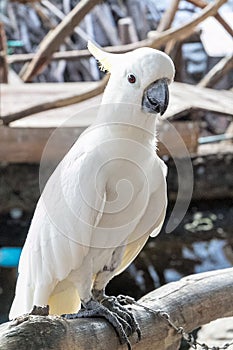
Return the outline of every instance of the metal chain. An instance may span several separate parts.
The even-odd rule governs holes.
[[[155,315],[160,317],[166,321],[169,325],[169,326],[175,330],[177,334],[181,335],[182,339],[191,346],[191,348],[195,349],[208,350],[225,350],[230,348],[230,346],[233,346],[233,340],[220,346],[208,346],[207,344],[198,342],[199,341],[195,340],[192,334],[185,332],[184,328],[180,326],[177,326],[171,319],[170,315],[166,312],[159,309],[158,310],[154,310],[137,302],[132,298],[127,296],[119,296],[120,301],[124,301],[129,304],[134,304],[154,314]]]

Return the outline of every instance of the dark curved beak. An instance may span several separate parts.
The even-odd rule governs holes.
[[[142,109],[147,113],[154,113],[158,114],[158,113],[162,116],[165,112],[168,106],[169,100],[169,96],[168,83],[167,79],[160,79],[148,86],[144,92],[142,102]]]

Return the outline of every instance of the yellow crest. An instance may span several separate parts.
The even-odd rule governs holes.
[[[113,64],[113,56],[115,55],[102,50],[90,41],[88,41],[88,46],[87,44],[88,49],[93,56],[97,59],[100,65],[100,69],[104,71],[105,70],[109,72],[111,72]]]

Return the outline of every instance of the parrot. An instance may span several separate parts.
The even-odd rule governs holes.
[[[159,119],[166,111],[169,101],[169,85],[174,79],[175,69],[172,59],[164,52],[148,47],[143,47],[124,53],[109,53],[89,40],[88,49],[99,63],[100,69],[108,72],[109,80],[105,88],[100,105],[95,107],[96,119],[79,137],[58,165],[48,180],[37,204],[20,258],[15,294],[9,315],[10,321],[28,313],[36,306],[49,305],[49,313],[63,316],[68,319],[87,317],[103,317],[113,326],[122,344],[126,343],[130,349],[129,336],[136,331],[141,338],[141,331],[135,316],[125,306],[118,297],[105,295],[105,288],[111,279],[126,269],[140,252],[150,236],[154,237],[159,234],[165,218],[167,205],[166,166],[162,159],[157,155],[157,134],[156,127]]]

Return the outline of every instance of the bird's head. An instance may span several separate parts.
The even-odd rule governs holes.
[[[142,110],[147,113],[153,113],[163,115],[167,108],[169,100],[169,96],[168,85],[173,81],[175,70],[174,65],[169,56],[162,52],[148,47],[140,48],[133,51],[122,54],[114,54],[106,52],[96,46],[92,43],[88,41],[88,49],[99,62],[101,70],[107,70],[111,75],[103,97],[103,103],[116,103],[141,104]]]

